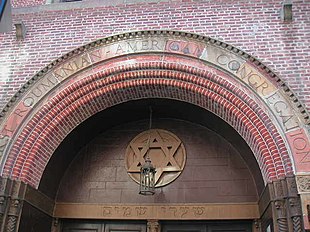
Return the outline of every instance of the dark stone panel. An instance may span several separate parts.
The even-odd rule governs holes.
[[[19,232],[36,232],[51,231],[52,222],[52,218],[46,214],[40,211],[26,202],[24,202],[22,214],[19,227]]]
[[[270,232],[274,232],[274,229],[272,215],[272,208],[270,204],[266,209],[266,210],[263,214],[261,218],[261,225],[262,231],[267,231],[267,228],[271,229],[270,230]]]
[[[142,197],[138,194],[138,185],[128,175],[125,168],[125,150],[131,139],[141,132],[148,129],[148,120],[143,120],[120,125],[103,132],[82,148],[66,172],[61,182],[57,199],[60,202],[103,203],[201,203],[257,202],[258,196],[253,176],[239,152],[227,141],[221,136],[205,127],[182,120],[164,118],[160,119],[156,118],[153,122],[153,128],[165,129],[174,133],[183,141],[187,154],[187,161],[183,172],[175,181],[168,185],[156,190],[157,192],[154,196]]]

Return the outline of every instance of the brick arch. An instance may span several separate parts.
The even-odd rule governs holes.
[[[293,174],[292,162],[289,156],[289,152],[274,120],[268,115],[268,111],[263,107],[263,103],[256,97],[251,95],[251,91],[238,81],[223,71],[210,67],[194,58],[164,54],[143,54],[103,63],[86,73],[75,75],[76,81],[66,82],[59,92],[54,93],[46,103],[42,105],[26,124],[12,145],[4,166],[3,175],[15,179],[19,179],[38,188],[43,171],[54,151],[65,137],[78,125],[91,116],[114,105],[133,100],[145,98],[169,98],[194,104],[212,112],[220,117],[232,126],[242,136],[254,153],[266,182],[285,177]]]

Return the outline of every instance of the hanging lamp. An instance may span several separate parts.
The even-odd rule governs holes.
[[[155,176],[156,170],[154,166],[152,165],[151,160],[149,156],[150,145],[150,141],[152,122],[152,109],[150,106],[149,110],[150,114],[149,127],[149,134],[147,142],[147,150],[145,158],[145,163],[141,166],[140,171],[140,189],[139,194],[144,195],[154,195],[155,193]]]

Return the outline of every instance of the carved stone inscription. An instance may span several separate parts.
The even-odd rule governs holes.
[[[54,87],[60,82],[55,76],[50,73],[45,76],[45,77],[41,79],[37,82],[29,93],[25,96],[23,101],[24,105],[26,108],[34,106],[40,99]]]
[[[105,59],[116,56],[126,54],[136,53],[148,51],[163,51],[166,43],[165,39],[152,38],[148,38],[146,39],[138,39],[132,40],[122,41],[99,48],[88,52],[91,62],[93,63],[103,60],[101,59]]]
[[[168,40],[166,45],[166,49],[164,50],[171,52],[198,57],[202,56],[203,53],[205,48],[205,45],[199,43],[186,41],[172,40]]]
[[[168,220],[181,219],[187,220],[206,219],[251,219],[259,217],[259,212],[257,204],[244,204],[240,205],[232,204],[203,204],[195,205],[191,204],[179,205],[168,205],[170,204],[162,205],[103,205],[59,203],[56,206],[54,216],[60,218],[89,218],[112,219],[164,219]]]
[[[207,61],[219,66],[229,72],[233,74],[235,74],[246,61],[235,55],[234,54],[221,49],[214,46],[208,46],[203,53],[200,58]]]
[[[309,139],[306,134],[306,132],[302,129],[298,129],[287,133],[288,140],[294,154],[295,164],[298,171],[299,172],[305,172],[309,171],[310,159],[310,148]]]
[[[284,131],[290,131],[299,127],[299,124],[298,119],[293,110],[288,104],[288,103],[284,98],[279,91],[278,91],[265,98],[267,99],[266,100],[266,101],[273,111],[284,129]]]
[[[232,53],[225,52],[221,49],[211,46],[209,46],[200,58],[206,60],[219,66],[230,72],[237,76],[240,80],[250,87],[259,95],[263,97],[268,95],[276,91],[276,88],[268,79],[252,66],[244,60]]]
[[[247,84],[261,96],[263,97],[268,95],[272,93],[276,90],[275,86],[270,82],[252,66],[246,63],[245,63],[237,70],[236,75],[243,81]]]

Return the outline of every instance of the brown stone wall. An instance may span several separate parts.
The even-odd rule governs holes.
[[[183,173],[171,184],[162,188],[157,189],[155,195],[150,197],[143,197],[138,194],[138,186],[126,173],[124,157],[126,148],[130,141],[139,133],[148,129],[148,121],[140,121],[116,127],[101,134],[81,150],[68,169],[61,182],[57,198],[57,202],[112,203],[192,203],[202,202],[206,203],[219,202],[255,202],[258,198],[255,185],[250,171],[238,152],[230,144],[217,134],[201,126],[182,121],[167,119],[162,119],[153,121],[153,128],[159,128],[168,130],[176,134],[184,143],[187,153],[187,160]]]

